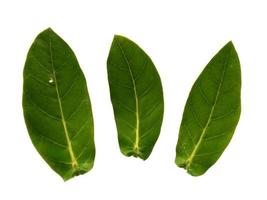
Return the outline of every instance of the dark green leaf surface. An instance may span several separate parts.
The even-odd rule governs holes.
[[[71,48],[55,33],[51,29],[47,29],[38,35],[31,47],[28,53],[24,71],[23,100],[23,107],[25,120],[29,134],[34,145],[40,154],[49,165],[54,170],[66,181],[74,176],[85,173],[90,170],[93,166],[95,151],[93,127],[93,119],[89,97],[85,78],[80,68],[77,60]]]
[[[241,75],[239,59],[232,42],[228,42],[213,58],[205,68],[196,81],[193,86],[190,93],[184,110],[183,117],[180,128],[178,143],[176,149],[176,164],[180,167],[185,168],[189,174],[196,176],[201,175],[207,171],[219,158],[229,143],[232,137],[239,119],[241,110],[241,99],[240,95],[241,89]]]
[[[138,157],[144,160],[148,158],[159,135],[161,127],[163,115],[163,95],[161,81],[158,73],[154,65],[149,57],[140,47],[130,40],[121,36],[115,36],[113,40],[109,55],[107,62],[109,84],[110,88],[110,92],[118,133],[118,138],[121,151],[124,155]]]

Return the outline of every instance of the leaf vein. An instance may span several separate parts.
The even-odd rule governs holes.
[[[216,135],[208,137],[205,138],[204,136],[203,141],[208,141],[212,140],[225,136],[229,133],[229,130],[225,131],[223,133]]]
[[[39,66],[47,72],[47,73],[52,74],[52,72],[41,63],[34,55],[30,55],[32,56],[29,56],[29,58],[33,58]]]
[[[210,120],[215,121],[216,121],[216,120],[225,118],[231,116],[231,114],[235,113],[237,110],[238,109],[233,109],[228,112],[215,117],[211,117],[213,118]]]
[[[150,116],[162,103],[163,102],[158,102],[160,103],[155,104],[151,109],[144,114],[145,115],[141,117],[143,120]]]
[[[29,75],[25,77],[25,78],[29,77],[30,79],[30,77],[42,84],[48,87],[53,88],[53,86],[48,83],[47,83],[36,76],[32,74],[27,74]]]
[[[126,63],[128,67],[132,82],[133,86],[134,94],[135,98],[136,110],[136,120],[135,137],[135,142],[133,148],[137,155],[140,153],[139,150],[140,147],[139,146],[140,133],[138,132],[140,131],[139,124],[140,123],[139,118],[139,100],[138,98],[136,84],[133,75],[131,67],[127,57],[125,54],[123,49],[119,42],[119,41],[116,40],[116,37],[115,40],[120,49],[121,52]]]
[[[209,106],[212,106],[212,104],[203,90],[202,86],[201,88],[201,83],[198,85],[201,95],[205,101]]]
[[[192,164],[194,158],[197,153],[199,147],[205,135],[212,118],[215,108],[216,105],[219,97],[220,96],[221,88],[223,84],[224,79],[226,70],[228,63],[230,55],[230,53],[229,53],[227,58],[224,63],[223,70],[221,77],[220,83],[218,87],[215,99],[212,107],[207,121],[205,126],[202,131],[199,139],[196,145],[187,161],[186,168],[187,170],[191,166],[191,162]]]
[[[86,100],[85,98],[82,98],[79,103],[75,108],[69,115],[66,119],[66,121],[67,121],[71,120],[73,116],[77,113],[79,109],[83,104],[84,102],[85,104]]]
[[[77,74],[73,80],[72,78],[72,82],[66,91],[61,97],[62,100],[67,96],[74,86],[80,76],[80,72],[79,74],[77,71],[78,75]]]
[[[60,144],[62,143],[57,142],[53,139],[48,136],[45,135],[32,126],[30,126],[31,128],[32,129],[39,134],[37,135],[39,136],[45,140],[53,144],[62,148],[66,149],[68,147],[64,144]]]
[[[152,89],[154,85],[155,84],[151,84],[155,81],[154,80],[153,78],[152,80],[148,85],[141,93],[139,96],[140,97],[142,97],[149,93]]]
[[[192,104],[190,103],[192,102],[188,102],[189,109],[192,111],[194,119],[195,119],[198,125],[202,130],[204,127],[202,124],[202,123],[199,118],[195,111],[195,110]]]
[[[44,114],[50,118],[54,119],[55,120],[59,121],[62,119],[58,117],[49,113],[42,108],[32,100],[31,101],[30,100],[31,104],[35,106],[40,112]],[[30,108],[29,105],[28,107]]]
[[[134,78],[134,79],[136,82],[139,78],[140,80],[140,78],[143,74],[145,71],[147,67],[148,61],[148,59],[146,59],[145,63],[143,65],[142,69]]]
[[[126,85],[122,83],[118,82],[120,81],[115,81],[115,80],[110,78],[109,81],[112,85],[120,87],[129,89],[133,89],[133,87],[128,85]]]
[[[87,125],[89,124],[87,122],[89,122],[89,119],[87,119],[87,121],[86,119],[84,123],[83,121],[83,123],[80,127],[79,130],[76,131],[76,132],[71,138],[72,141],[81,133],[86,126]]]
[[[120,106],[126,110],[127,111],[133,113],[135,113],[135,111],[133,110],[128,106],[124,104],[117,101],[118,100],[113,100],[113,104],[114,103]]]

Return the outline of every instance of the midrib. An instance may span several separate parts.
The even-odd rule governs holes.
[[[137,155],[140,154],[139,147],[140,134],[139,132],[140,128],[139,113],[139,102],[137,92],[136,85],[131,68],[128,60],[119,42],[119,41],[116,40],[117,43],[122,53],[123,57],[126,62],[131,78],[133,85],[134,94],[135,98],[136,112],[135,111],[136,119],[136,124],[135,137],[135,141],[133,147],[133,149]]]
[[[54,66],[53,59],[52,48],[51,39],[49,35],[49,43],[50,51],[51,65],[53,73],[54,80],[57,96],[58,101],[60,110],[61,119],[63,126],[66,139],[67,143],[67,145],[71,160],[71,165],[73,168],[77,168],[78,164],[77,160],[74,153],[71,142],[68,131],[64,114],[63,110],[62,103],[59,93],[58,85],[55,71]]]
[[[226,68],[227,63],[228,65],[228,61],[229,57],[225,60],[224,67],[220,82],[218,88],[214,102],[206,124],[201,133],[201,135],[191,154],[187,160],[186,163],[186,167],[184,168],[188,169],[191,165],[194,158],[198,149],[199,149],[200,144],[201,144],[204,137],[206,133],[208,127],[211,121],[214,110],[217,103],[221,88],[224,79]]]

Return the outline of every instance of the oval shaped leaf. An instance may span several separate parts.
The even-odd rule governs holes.
[[[179,134],[179,138],[176,150],[176,164],[180,167],[185,168],[189,174],[196,176],[201,175],[207,171],[218,159],[226,148],[232,137],[240,117],[241,107],[241,99],[240,95],[241,91],[241,75],[239,59],[232,42],[230,42],[217,53],[205,68],[194,84],[189,95],[184,111]]]
[[[158,73],[154,65],[148,55],[136,44],[127,38],[120,36],[115,36],[112,43],[107,62],[108,76],[111,97],[118,134],[119,143],[121,151],[124,155],[138,157],[144,160],[148,158],[152,150],[159,135],[163,117],[163,95],[161,81]]]
[[[67,180],[78,174],[82,174],[90,170],[93,166],[95,151],[93,127],[93,117],[85,78],[80,68],[77,60],[71,48],[55,33],[51,29],[47,29],[38,35],[31,47],[28,53],[24,71],[23,100],[23,107],[25,120],[29,134],[34,145],[40,154],[49,165],[54,170],[65,180]]]

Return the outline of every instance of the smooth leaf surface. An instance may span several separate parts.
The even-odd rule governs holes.
[[[71,48],[54,32],[49,28],[38,35],[31,47],[28,53],[24,70],[23,103],[24,116],[28,131],[32,141],[35,147],[43,158],[50,166],[54,170],[66,181],[74,176],[85,173],[90,170],[93,166],[95,151],[93,127],[93,117],[85,78],[80,68],[77,60]]]
[[[107,62],[108,76],[110,90],[110,94],[113,107],[116,124],[118,132],[118,138],[121,151],[124,155],[138,157],[144,160],[148,158],[158,138],[160,132],[163,116],[163,94],[161,82],[159,75],[154,65],[148,55],[136,44],[132,41],[122,36],[115,36],[113,40]]]
[[[196,176],[201,175],[207,171],[219,158],[229,143],[233,135],[239,119],[241,110],[241,99],[240,95],[241,91],[241,73],[239,59],[232,42],[229,42],[215,55],[202,72],[194,84],[189,95],[184,111],[180,129],[178,143],[176,149],[176,164],[180,167],[185,168],[189,174]]]

